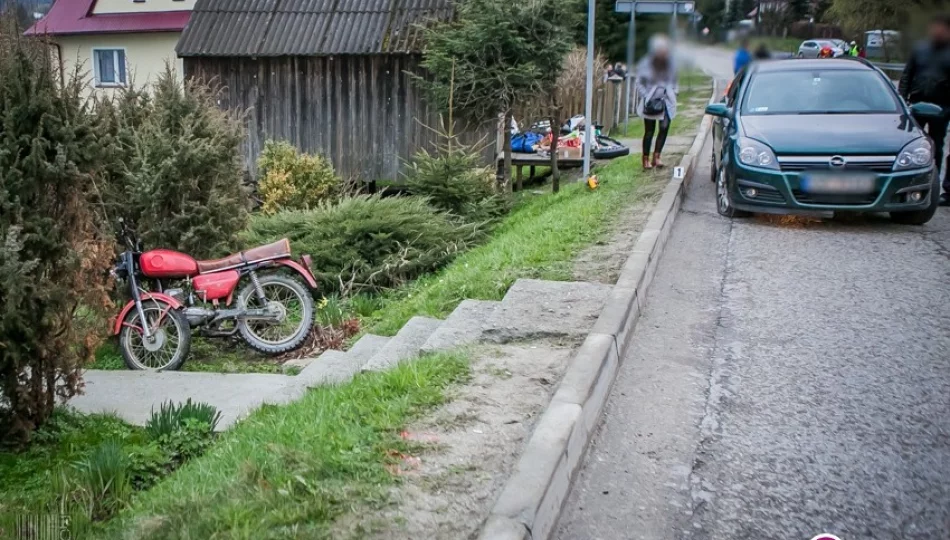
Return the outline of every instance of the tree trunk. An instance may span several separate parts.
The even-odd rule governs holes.
[[[560,127],[559,127],[556,113],[552,113],[549,120],[551,127],[551,136],[552,134],[550,157],[550,164],[552,179],[552,189],[555,194],[559,191],[559,187],[560,175],[558,165],[558,145],[560,133]],[[554,111],[558,110],[555,106]]]
[[[504,113],[503,138],[504,169],[502,172],[503,186],[506,192],[512,192],[511,172],[512,162],[512,147],[511,125],[513,113],[510,109]]]

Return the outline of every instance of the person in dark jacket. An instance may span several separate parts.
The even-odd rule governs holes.
[[[942,168],[946,174],[943,183],[943,194],[940,200],[941,206],[950,206],[950,158],[944,163],[943,149],[950,117],[950,14],[944,14],[934,18],[929,25],[929,39],[916,47],[906,65],[899,83],[899,94],[910,104],[921,102],[929,102],[943,107],[944,114],[939,118],[915,118],[922,128],[926,129],[934,144],[935,159],[939,175]]]

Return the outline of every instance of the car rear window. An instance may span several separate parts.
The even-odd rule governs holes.
[[[745,115],[804,114],[874,114],[895,113],[899,111],[899,105],[894,89],[875,71],[840,70],[795,70],[756,73],[749,82],[742,110]]]

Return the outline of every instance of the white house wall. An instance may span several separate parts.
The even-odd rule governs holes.
[[[182,73],[182,61],[176,57],[175,48],[181,32],[169,32],[167,33],[111,34],[72,36],[60,36],[55,40],[61,48],[65,73],[70,76],[78,66],[91,92],[108,95],[116,90],[112,88],[97,88],[94,79],[94,70],[92,55],[93,49],[125,49],[127,76],[128,81],[139,87],[154,81],[165,69],[166,62],[170,62],[180,80]]]

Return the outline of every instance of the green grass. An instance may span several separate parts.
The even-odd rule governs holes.
[[[584,184],[577,183],[563,186],[559,194],[534,195],[525,191],[514,211],[502,221],[487,243],[461,255],[442,271],[422,278],[386,298],[381,309],[369,321],[368,332],[392,336],[414,315],[444,317],[466,298],[490,300],[499,300],[517,278],[535,278],[557,280],[570,280],[572,262],[576,254],[594,241],[601,239],[613,216],[638,197],[638,189],[647,182],[633,156],[612,161],[597,172],[601,187],[591,193]]]
[[[303,399],[286,406],[265,406],[222,436],[204,456],[194,459],[158,485],[136,498],[131,506],[110,523],[101,538],[249,538],[331,538],[333,520],[355,507],[379,507],[387,502],[387,488],[399,481],[391,468],[399,465],[399,455],[413,452],[416,446],[398,436],[409,422],[447,400],[451,385],[466,381],[470,374],[468,359],[463,353],[444,353],[401,364],[392,371],[359,375],[349,384],[312,389]]]
[[[750,38],[750,47],[753,52],[761,44],[765,44],[770,52],[788,52],[797,53],[801,44],[805,40],[794,38],[766,37],[754,37]]]
[[[0,452],[0,517],[30,512],[37,513],[55,509],[58,494],[54,488],[56,471],[69,467],[88,456],[93,449],[104,442],[112,440],[119,441],[124,447],[131,448],[145,444],[147,437],[142,429],[128,425],[113,415],[83,415],[63,410],[57,410],[46,425],[35,433],[31,445],[24,451],[5,450]]]

